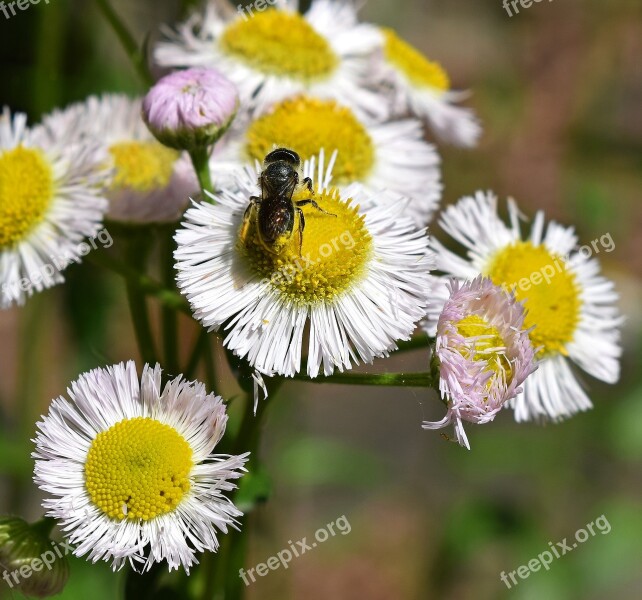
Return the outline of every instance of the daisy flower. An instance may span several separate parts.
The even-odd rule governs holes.
[[[75,545],[74,555],[93,561],[106,560],[117,570],[127,562],[146,571],[155,563],[166,560],[170,570],[183,566],[187,572],[197,561],[195,553],[218,550],[217,529],[227,534],[228,526],[234,527],[241,512],[222,494],[236,488],[232,481],[242,476],[247,456],[214,455],[213,450],[225,432],[227,415],[221,398],[207,393],[202,383],[184,381],[180,376],[161,386],[161,368],[145,366],[140,381],[134,363],[130,362],[93,370],[72,383],[68,399],[61,397],[53,401],[48,414],[39,422],[35,443],[35,482],[47,495],[43,503],[47,515],[61,521],[61,528],[70,543]]]
[[[427,121],[439,139],[465,148],[475,146],[482,132],[479,122],[472,110],[458,106],[455,103],[465,98],[469,94],[450,90],[450,78],[441,65],[428,59],[419,51],[401,38],[392,29],[382,28],[381,33],[383,40],[380,60],[375,68],[377,78],[391,88],[393,99],[393,113],[402,115],[410,112]]]
[[[365,212],[359,211],[359,204],[370,199],[359,184],[354,184],[343,193],[326,185],[332,175],[319,172],[314,197],[320,210],[309,204],[302,207],[306,227],[299,237],[301,220],[297,219],[292,236],[279,238],[280,246],[274,253],[265,249],[252,218],[244,225],[244,216],[250,197],[258,194],[257,173],[249,168],[237,176],[237,184],[213,197],[217,204],[201,203],[188,210],[185,223],[176,236],[178,247],[176,254],[179,288],[188,298],[196,317],[210,330],[224,329],[227,333],[223,343],[238,356],[246,359],[260,374],[294,376],[301,369],[304,332],[308,329],[307,374],[315,378],[322,366],[325,375],[331,375],[337,367],[341,372],[362,361],[367,363],[396,349],[396,341],[409,339],[418,321],[426,312],[426,291],[431,260],[424,231],[417,231],[410,219],[402,217],[403,203],[384,203]],[[310,199],[308,189],[295,192],[294,201]],[[308,163],[303,175],[312,176],[312,163]]]
[[[414,120],[380,123],[357,115],[352,109],[334,100],[300,96],[277,103],[269,112],[233,131],[210,163],[215,179],[246,163],[252,164],[263,159],[274,147],[293,148],[305,161],[325,151],[330,155],[337,149],[337,156],[332,168],[334,184],[342,191],[353,182],[362,183],[370,193],[386,189],[410,198],[408,213],[419,225],[425,225],[429,220],[440,199],[442,189],[439,157],[434,147],[423,140],[423,129],[420,122]]]
[[[54,116],[59,119],[65,118],[76,122],[76,142],[83,143],[87,140],[100,140],[108,154],[113,171],[113,177],[106,194],[109,200],[108,219],[125,223],[142,224],[157,222],[171,222],[179,219],[189,202],[189,196],[198,193],[198,184],[188,157],[176,150],[164,146],[153,137],[141,117],[142,102],[140,98],[132,99],[124,95],[109,94],[99,97],[91,96],[83,103],[75,104]]]
[[[154,57],[158,65],[178,68],[200,66],[216,67],[237,85],[242,105],[248,105],[261,112],[270,105],[291,96],[306,93],[325,98],[335,98],[373,114],[386,116],[388,108],[379,95],[367,89],[364,82],[370,65],[371,55],[381,43],[376,28],[358,23],[354,3],[335,0],[315,0],[305,16],[298,13],[298,2],[291,0],[275,0],[272,7],[255,8],[251,16],[242,11],[226,11],[217,0],[209,0],[202,13],[195,13],[174,32],[167,32],[167,40],[156,45]]]
[[[436,335],[435,356],[439,373],[439,390],[448,407],[447,415],[439,422],[424,422],[423,427],[427,429],[439,429],[454,422],[456,437],[461,446],[471,449],[461,421],[483,424],[492,421],[507,401],[513,398],[520,391],[519,387],[535,369],[534,350],[524,326],[524,309],[514,296],[481,276],[472,281],[461,284],[454,279],[448,284],[449,296],[438,319]]]
[[[28,296],[64,281],[61,272],[73,262],[79,262],[84,253],[83,238],[93,236],[100,230],[107,203],[101,192],[102,183],[108,174],[103,165],[106,159],[95,144],[89,143],[81,147],[69,144],[70,130],[64,123],[54,120],[58,136],[52,140],[38,130],[28,129],[26,115],[19,113],[11,115],[6,106],[0,116],[0,283],[2,290],[0,297],[0,308],[7,308],[14,304],[23,304]]]
[[[479,192],[473,197],[466,197],[444,211],[439,223],[445,231],[468,250],[468,258],[461,258],[433,239],[431,244],[437,255],[437,268],[451,278],[470,279],[481,273],[497,284],[513,290],[518,300],[523,301],[526,309],[525,326],[533,329],[529,334],[539,361],[539,370],[526,380],[523,391],[513,402],[516,420],[545,419],[559,420],[592,407],[591,403],[571,368],[573,363],[591,375],[603,381],[614,383],[619,379],[619,357],[621,353],[618,328],[622,321],[615,304],[618,297],[611,282],[599,275],[599,262],[574,251],[578,240],[573,230],[551,221],[545,229],[543,212],[537,213],[529,237],[523,238],[520,227],[520,215],[514,202],[509,202],[509,226],[500,219],[497,212],[497,198],[492,194]],[[445,299],[445,284],[433,281],[431,298],[434,302],[429,311],[429,332],[434,330],[441,299]]]

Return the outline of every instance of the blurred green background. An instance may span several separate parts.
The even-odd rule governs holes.
[[[508,410],[487,427],[468,426],[471,453],[420,427],[421,420],[441,417],[436,397],[423,390],[380,390],[291,383],[268,411],[263,456],[273,480],[271,500],[254,515],[248,569],[344,514],[352,526],[350,535],[338,535],[284,568],[261,578],[249,588],[249,598],[325,600],[534,599],[642,598],[642,381],[640,371],[642,264],[642,77],[642,3],[637,0],[557,0],[536,4],[509,18],[499,0],[370,0],[362,12],[365,19],[390,25],[449,70],[455,86],[474,90],[470,101],[484,121],[485,135],[480,148],[470,151],[443,148],[446,205],[477,189],[493,189],[502,197],[512,195],[529,214],[542,207],[550,218],[575,225],[584,243],[610,232],[617,248],[600,256],[605,273],[616,281],[627,322],[623,332],[624,354],[621,384],[609,387],[586,378],[596,408],[559,425],[514,424]],[[37,418],[82,370],[137,356],[124,303],[123,283],[87,265],[70,268],[68,284],[34,298],[24,309],[0,312],[0,513],[14,512],[33,520],[39,516],[39,496],[31,481],[30,442]],[[31,7],[8,20],[0,13],[1,103],[28,113],[34,123],[47,110],[101,91],[143,92],[120,46],[90,0],[53,0]],[[601,515],[608,519],[612,532],[598,535],[508,591],[499,574],[517,568]],[[158,0],[115,1],[115,5],[142,40],[186,12],[189,2]],[[123,579],[107,568],[73,560],[71,582],[61,598],[113,599]],[[374,370],[422,370],[427,357],[420,351],[375,362]],[[186,320],[182,322],[183,341],[188,348],[198,329]],[[238,392],[230,377],[219,382],[219,393],[229,396]],[[0,598],[17,596],[0,580]]]

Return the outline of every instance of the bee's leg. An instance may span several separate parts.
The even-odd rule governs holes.
[[[312,179],[309,177],[305,177],[307,178],[303,179],[302,183],[314,196],[314,191]]]
[[[253,196],[250,199],[250,203],[246,209],[243,218],[242,225],[239,232],[239,238],[241,243],[245,245],[249,229],[252,219],[252,215],[255,208],[260,204],[261,200],[259,197]]]
[[[313,207],[321,212],[330,216],[337,216],[336,214],[330,213],[321,208],[314,200],[310,199],[307,199],[296,202],[296,206],[299,207],[309,205],[313,206]]]
[[[303,232],[305,227],[305,218],[302,210],[297,207],[296,210],[299,216],[300,225],[299,228],[299,257],[302,257]]]

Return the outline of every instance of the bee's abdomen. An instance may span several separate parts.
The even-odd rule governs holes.
[[[276,203],[264,202],[259,212],[259,227],[261,235],[264,241],[268,243],[274,243],[281,235],[292,233],[294,225],[294,211],[291,202],[282,202]]]

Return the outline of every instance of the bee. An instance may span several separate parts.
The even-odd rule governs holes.
[[[301,184],[314,196],[314,191],[311,178],[307,177],[300,181],[301,159],[295,151],[284,148],[278,148],[269,153],[264,159],[264,169],[258,178],[262,197],[252,196],[244,215],[240,236],[241,241],[245,241],[250,225],[254,221],[259,240],[264,249],[273,254],[278,254],[286,247],[294,233],[297,218],[298,216],[299,254],[301,256],[305,219],[301,207],[308,205],[329,216],[337,216],[322,209],[313,198],[293,202],[293,195]]]

